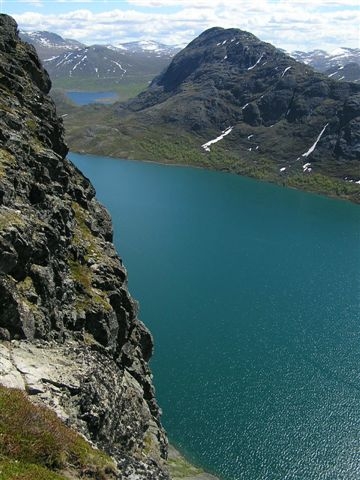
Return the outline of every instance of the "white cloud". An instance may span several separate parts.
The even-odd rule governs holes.
[[[251,32],[263,40],[290,51],[295,49],[308,50],[319,48],[331,50],[339,46],[358,47],[360,16],[357,0],[304,0],[300,1],[252,0],[241,0],[235,3],[221,0],[182,0],[181,2],[168,0],[129,0],[125,2],[114,1],[102,2],[109,9],[98,13],[91,10],[91,3],[100,4],[89,0],[81,1],[90,4],[83,8],[56,15],[49,13],[36,14],[31,12],[14,15],[21,28],[28,30],[50,30],[68,38],[75,38],[86,43],[115,43],[138,39],[154,39],[164,43],[185,45],[205,29],[216,26],[240,28]],[[120,9],[126,3],[130,10]],[[175,7],[166,12],[165,7]],[[75,0],[71,3],[81,3]]]

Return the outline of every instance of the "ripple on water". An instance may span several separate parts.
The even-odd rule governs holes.
[[[150,327],[155,337],[155,356],[152,362],[159,402],[164,412],[163,420],[172,441],[192,459],[227,480],[353,480],[360,478],[359,445],[360,417],[360,210],[357,206],[220,173],[118,161],[103,158],[74,156],[76,163],[94,182],[99,196],[112,213],[118,247],[128,268],[132,293],[140,301],[142,318]]]

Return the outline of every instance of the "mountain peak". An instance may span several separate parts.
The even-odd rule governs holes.
[[[152,83],[149,89],[127,103],[114,106],[126,125],[127,118],[156,131],[162,131],[170,139],[173,135],[177,142],[182,131],[188,145],[193,140],[209,157],[209,164],[214,157],[213,151],[219,151],[221,160],[213,163],[219,168],[225,164],[242,173],[268,171],[267,176],[275,181],[284,181],[285,177],[301,183],[304,175],[320,174],[358,180],[360,153],[358,148],[360,113],[360,86],[345,82],[341,83],[314,71],[311,67],[299,62],[271,44],[263,42],[251,33],[236,29],[226,29],[215,27],[204,32],[174,57],[169,66]]]

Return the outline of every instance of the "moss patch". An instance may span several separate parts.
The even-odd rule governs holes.
[[[103,256],[103,252],[96,238],[87,225],[88,212],[74,201],[72,206],[75,216],[75,223],[74,234],[72,242],[75,247],[83,252],[83,261],[71,259],[69,259],[69,265],[71,277],[80,287],[82,291],[77,297],[76,308],[78,311],[90,308],[109,310],[112,308],[108,300],[106,291],[100,290],[92,286],[93,277],[93,273],[88,264],[88,260],[100,261]]]
[[[55,413],[46,408],[33,405],[22,391],[0,387],[0,479],[33,480],[61,480],[66,477],[61,475],[61,470],[71,467],[79,470],[92,472],[92,478],[105,479],[105,471],[115,471],[114,461],[104,453],[92,448],[82,437],[62,423]]]
[[[168,460],[168,468],[171,476],[173,480],[184,479],[187,477],[198,475],[204,471],[196,467],[187,462],[182,456],[177,458],[173,458]]]
[[[6,170],[6,167],[14,165],[16,162],[15,156],[13,155],[8,151],[2,148],[0,148],[0,178],[3,176]]]
[[[0,230],[10,227],[15,225],[20,226],[24,225],[25,223],[24,219],[20,212],[10,209],[5,209],[5,208],[0,210]],[[0,177],[1,175],[1,169],[0,171]]]
[[[11,460],[6,458],[0,459],[0,480],[67,480],[67,478],[48,469],[37,465],[26,463],[16,460]]]

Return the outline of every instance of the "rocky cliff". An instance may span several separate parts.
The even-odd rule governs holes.
[[[51,84],[37,57],[34,48],[19,40],[16,23],[9,17],[0,14],[0,381],[3,385],[26,390],[34,401],[50,406],[69,425],[74,427],[95,444],[110,453],[116,459],[119,479],[168,479],[162,464],[167,454],[167,439],[161,426],[148,363],[153,347],[152,336],[137,317],[137,306],[128,291],[126,271],[113,246],[111,221],[107,212],[97,201],[92,184],[66,159],[67,149],[63,137],[63,126],[48,95]]]

